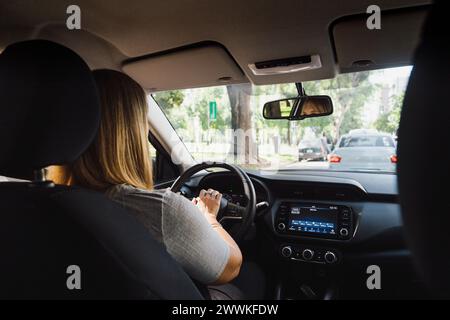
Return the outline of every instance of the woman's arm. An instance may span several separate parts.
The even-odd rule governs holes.
[[[228,245],[230,254],[228,261],[222,273],[215,282],[215,284],[222,284],[227,283],[234,279],[239,273],[242,262],[242,254],[239,247],[226,230],[225,231],[217,220],[217,214],[219,209],[222,196],[219,192],[211,189],[207,190],[201,190],[198,198],[193,198],[193,203],[199,208],[213,228]]]

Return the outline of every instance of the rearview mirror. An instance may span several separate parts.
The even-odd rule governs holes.
[[[263,117],[266,119],[277,119],[300,120],[313,117],[326,116],[332,114],[333,110],[332,100],[329,96],[298,96],[300,97],[277,100],[265,103],[263,110]]]

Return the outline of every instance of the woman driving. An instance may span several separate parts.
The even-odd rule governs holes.
[[[235,278],[239,273],[242,262],[242,253],[233,239],[221,226],[216,219],[222,195],[213,189],[201,190],[199,196],[191,201],[167,189],[159,190],[153,189],[152,166],[149,149],[146,94],[141,86],[125,74],[110,70],[98,70],[93,72],[99,92],[101,105],[101,120],[97,136],[86,152],[74,163],[69,166],[49,168],[49,178],[58,183],[76,185],[102,192],[128,209],[147,229],[155,239],[163,244],[168,252],[184,269],[190,277],[204,284],[224,284]]]

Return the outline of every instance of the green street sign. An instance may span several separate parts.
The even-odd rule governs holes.
[[[209,120],[212,121],[216,121],[217,117],[217,105],[216,101],[210,101],[209,104]]]

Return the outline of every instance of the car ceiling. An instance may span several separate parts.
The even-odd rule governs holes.
[[[81,9],[81,30],[69,30],[65,27],[66,9],[74,1],[58,0],[46,1],[19,0],[0,2],[0,50],[12,42],[35,38],[44,38],[62,43],[77,51],[93,68],[111,68],[126,71],[148,89],[159,90],[220,84],[217,79],[226,77],[227,66],[230,66],[231,82],[251,82],[255,84],[269,84],[333,78],[337,72],[351,72],[357,69],[348,64],[339,69],[339,61],[353,61],[349,54],[357,57],[361,49],[361,59],[370,59],[370,51],[364,49],[358,41],[351,42],[353,29],[345,25],[337,30],[342,33],[334,36],[332,27],[345,17],[354,17],[365,13],[372,0],[348,0],[344,1],[314,0],[215,0],[166,0],[162,1],[142,0],[119,0],[97,1],[80,0],[76,3]],[[247,66],[256,62],[314,54],[320,54],[322,68],[290,74],[255,76]],[[419,22],[411,28],[404,23],[403,29],[410,30],[404,41],[409,45],[390,55],[375,57],[380,60],[379,66],[407,64],[420,33]],[[428,5],[430,0],[378,0],[376,4],[385,12]],[[190,55],[189,45],[205,43],[216,44],[227,54],[218,53],[214,65],[204,58],[205,54]],[[157,66],[164,66],[166,74],[173,75],[173,82],[167,77],[158,84],[162,70]],[[401,19],[391,19],[390,28],[401,23]],[[184,61],[189,61],[191,68],[184,70]],[[208,74],[202,75],[203,70],[209,70]],[[388,37],[389,32],[384,32],[384,38]],[[342,39],[343,44],[333,42]],[[201,81],[197,81],[193,69]],[[418,20],[409,18],[408,23]],[[226,59],[219,64],[217,59]],[[361,37],[361,31],[354,36]]]

